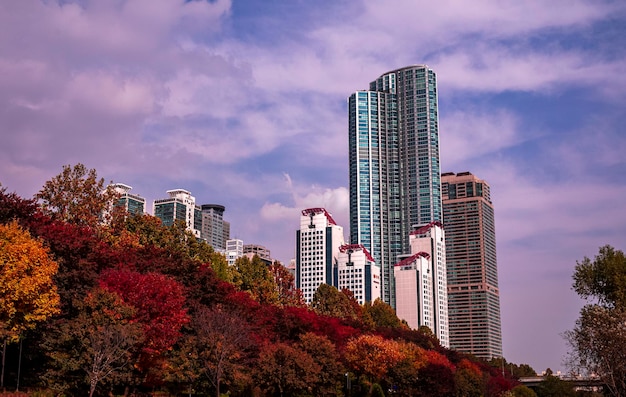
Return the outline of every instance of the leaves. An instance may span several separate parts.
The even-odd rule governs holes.
[[[57,273],[58,264],[49,257],[47,249],[39,242],[31,238],[29,233],[18,226],[17,222],[13,221],[7,225],[0,225],[0,334],[3,338],[8,337],[10,341],[16,341],[25,330],[34,328],[36,324],[59,312],[59,296],[52,277]]]
[[[88,170],[84,165],[79,163],[73,167],[65,165],[61,174],[46,182],[43,188],[35,197],[41,202],[43,211],[54,219],[85,226],[96,226],[99,222],[106,209],[111,208],[118,196],[112,186],[105,186],[103,178],[98,180],[95,168]]]

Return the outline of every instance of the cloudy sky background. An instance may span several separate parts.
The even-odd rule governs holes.
[[[427,64],[438,73],[442,171],[470,171],[490,183],[495,210],[505,358],[516,363],[528,363],[538,371],[562,369],[566,346],[560,334],[573,327],[582,303],[571,290],[571,277],[576,261],[595,254],[605,243],[626,250],[626,5],[623,1],[583,0],[472,1],[358,0],[236,0],[196,1],[167,0],[1,1],[0,7],[0,184],[24,197],[31,197],[67,164],[83,163],[108,181],[127,183],[150,203],[175,187],[190,190],[199,204],[214,203],[226,205],[225,219],[232,223],[232,237],[267,246],[275,257],[285,263],[292,259],[301,209],[324,206],[348,232],[348,177],[346,97],[387,71],[411,64]]]

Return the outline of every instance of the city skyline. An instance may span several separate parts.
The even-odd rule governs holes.
[[[347,231],[349,215],[346,97],[386,71],[413,64],[427,64],[437,72],[441,172],[470,171],[489,182],[495,208],[502,315],[503,354],[508,361],[531,364],[536,370],[566,370],[562,363],[567,348],[560,334],[574,327],[582,302],[571,289],[574,264],[607,243],[623,250],[626,231],[626,159],[625,111],[626,105],[626,3],[612,1],[558,0],[551,2],[477,1],[469,9],[453,0],[432,3],[404,0],[373,1],[267,2],[218,0],[210,2],[147,1],[143,0],[107,2],[25,0],[0,4],[0,181],[7,190],[30,198],[65,165],[83,163],[108,181],[126,183],[150,203],[169,189],[185,188],[201,202],[226,205],[224,216],[231,224],[231,237],[266,246],[285,265],[292,257],[301,209],[324,206]]]

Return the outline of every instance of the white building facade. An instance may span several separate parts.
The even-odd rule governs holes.
[[[431,330],[435,329],[433,310],[433,281],[430,270],[430,255],[424,252],[419,252],[405,258],[394,266],[394,273],[396,293],[397,298],[396,313],[399,318],[406,321],[409,326],[413,329],[417,329],[421,326],[428,326]]]
[[[202,221],[201,214],[201,208],[195,205],[195,199],[188,190],[181,189],[168,190],[167,192],[170,198],[155,200],[153,206],[153,214],[160,219],[164,225],[169,226],[173,225],[175,221],[183,221],[189,230],[199,239],[201,235],[201,225]]]
[[[345,289],[351,290],[358,303],[362,305],[366,302],[372,302],[381,297],[381,279],[380,268],[375,262],[372,256],[362,244],[346,244],[339,247],[335,278],[337,281],[336,287],[340,290]]]
[[[410,299],[421,299],[422,303],[408,302],[401,303],[404,308],[423,305],[423,323],[417,323],[418,326],[424,325],[428,326],[439,340],[442,346],[449,347],[449,331],[447,285],[445,246],[445,236],[443,226],[438,220],[424,225],[416,226],[410,234],[409,239],[411,258],[420,253],[422,258],[428,257],[428,267],[424,268],[424,263],[416,263],[414,271],[419,274],[421,283],[416,281],[416,286],[426,290],[418,290]],[[399,276],[408,277],[403,271],[398,270]],[[394,266],[394,276],[396,273],[396,268],[401,266]],[[423,281],[425,277],[429,279],[427,282]],[[396,292],[400,291],[396,287]]]
[[[329,213],[323,208],[310,208],[302,211],[300,219],[300,228],[296,232],[296,287],[302,291],[303,297],[307,304],[311,302],[314,294],[320,285],[324,283],[332,286],[336,286],[334,267],[335,267],[340,246],[344,244],[343,228],[337,224]]]

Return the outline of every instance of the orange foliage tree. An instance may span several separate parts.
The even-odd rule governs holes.
[[[15,342],[23,331],[34,328],[36,324],[59,312],[59,298],[53,278],[57,271],[58,267],[57,263],[49,257],[47,249],[39,242],[35,240],[15,222],[0,226],[0,281],[0,337]]]
[[[400,361],[403,357],[400,344],[393,340],[389,340],[377,335],[361,335],[352,339],[347,343],[344,357],[348,364],[356,373],[361,374],[368,378],[371,384],[370,391],[374,383],[379,382],[386,378],[389,370]]]

